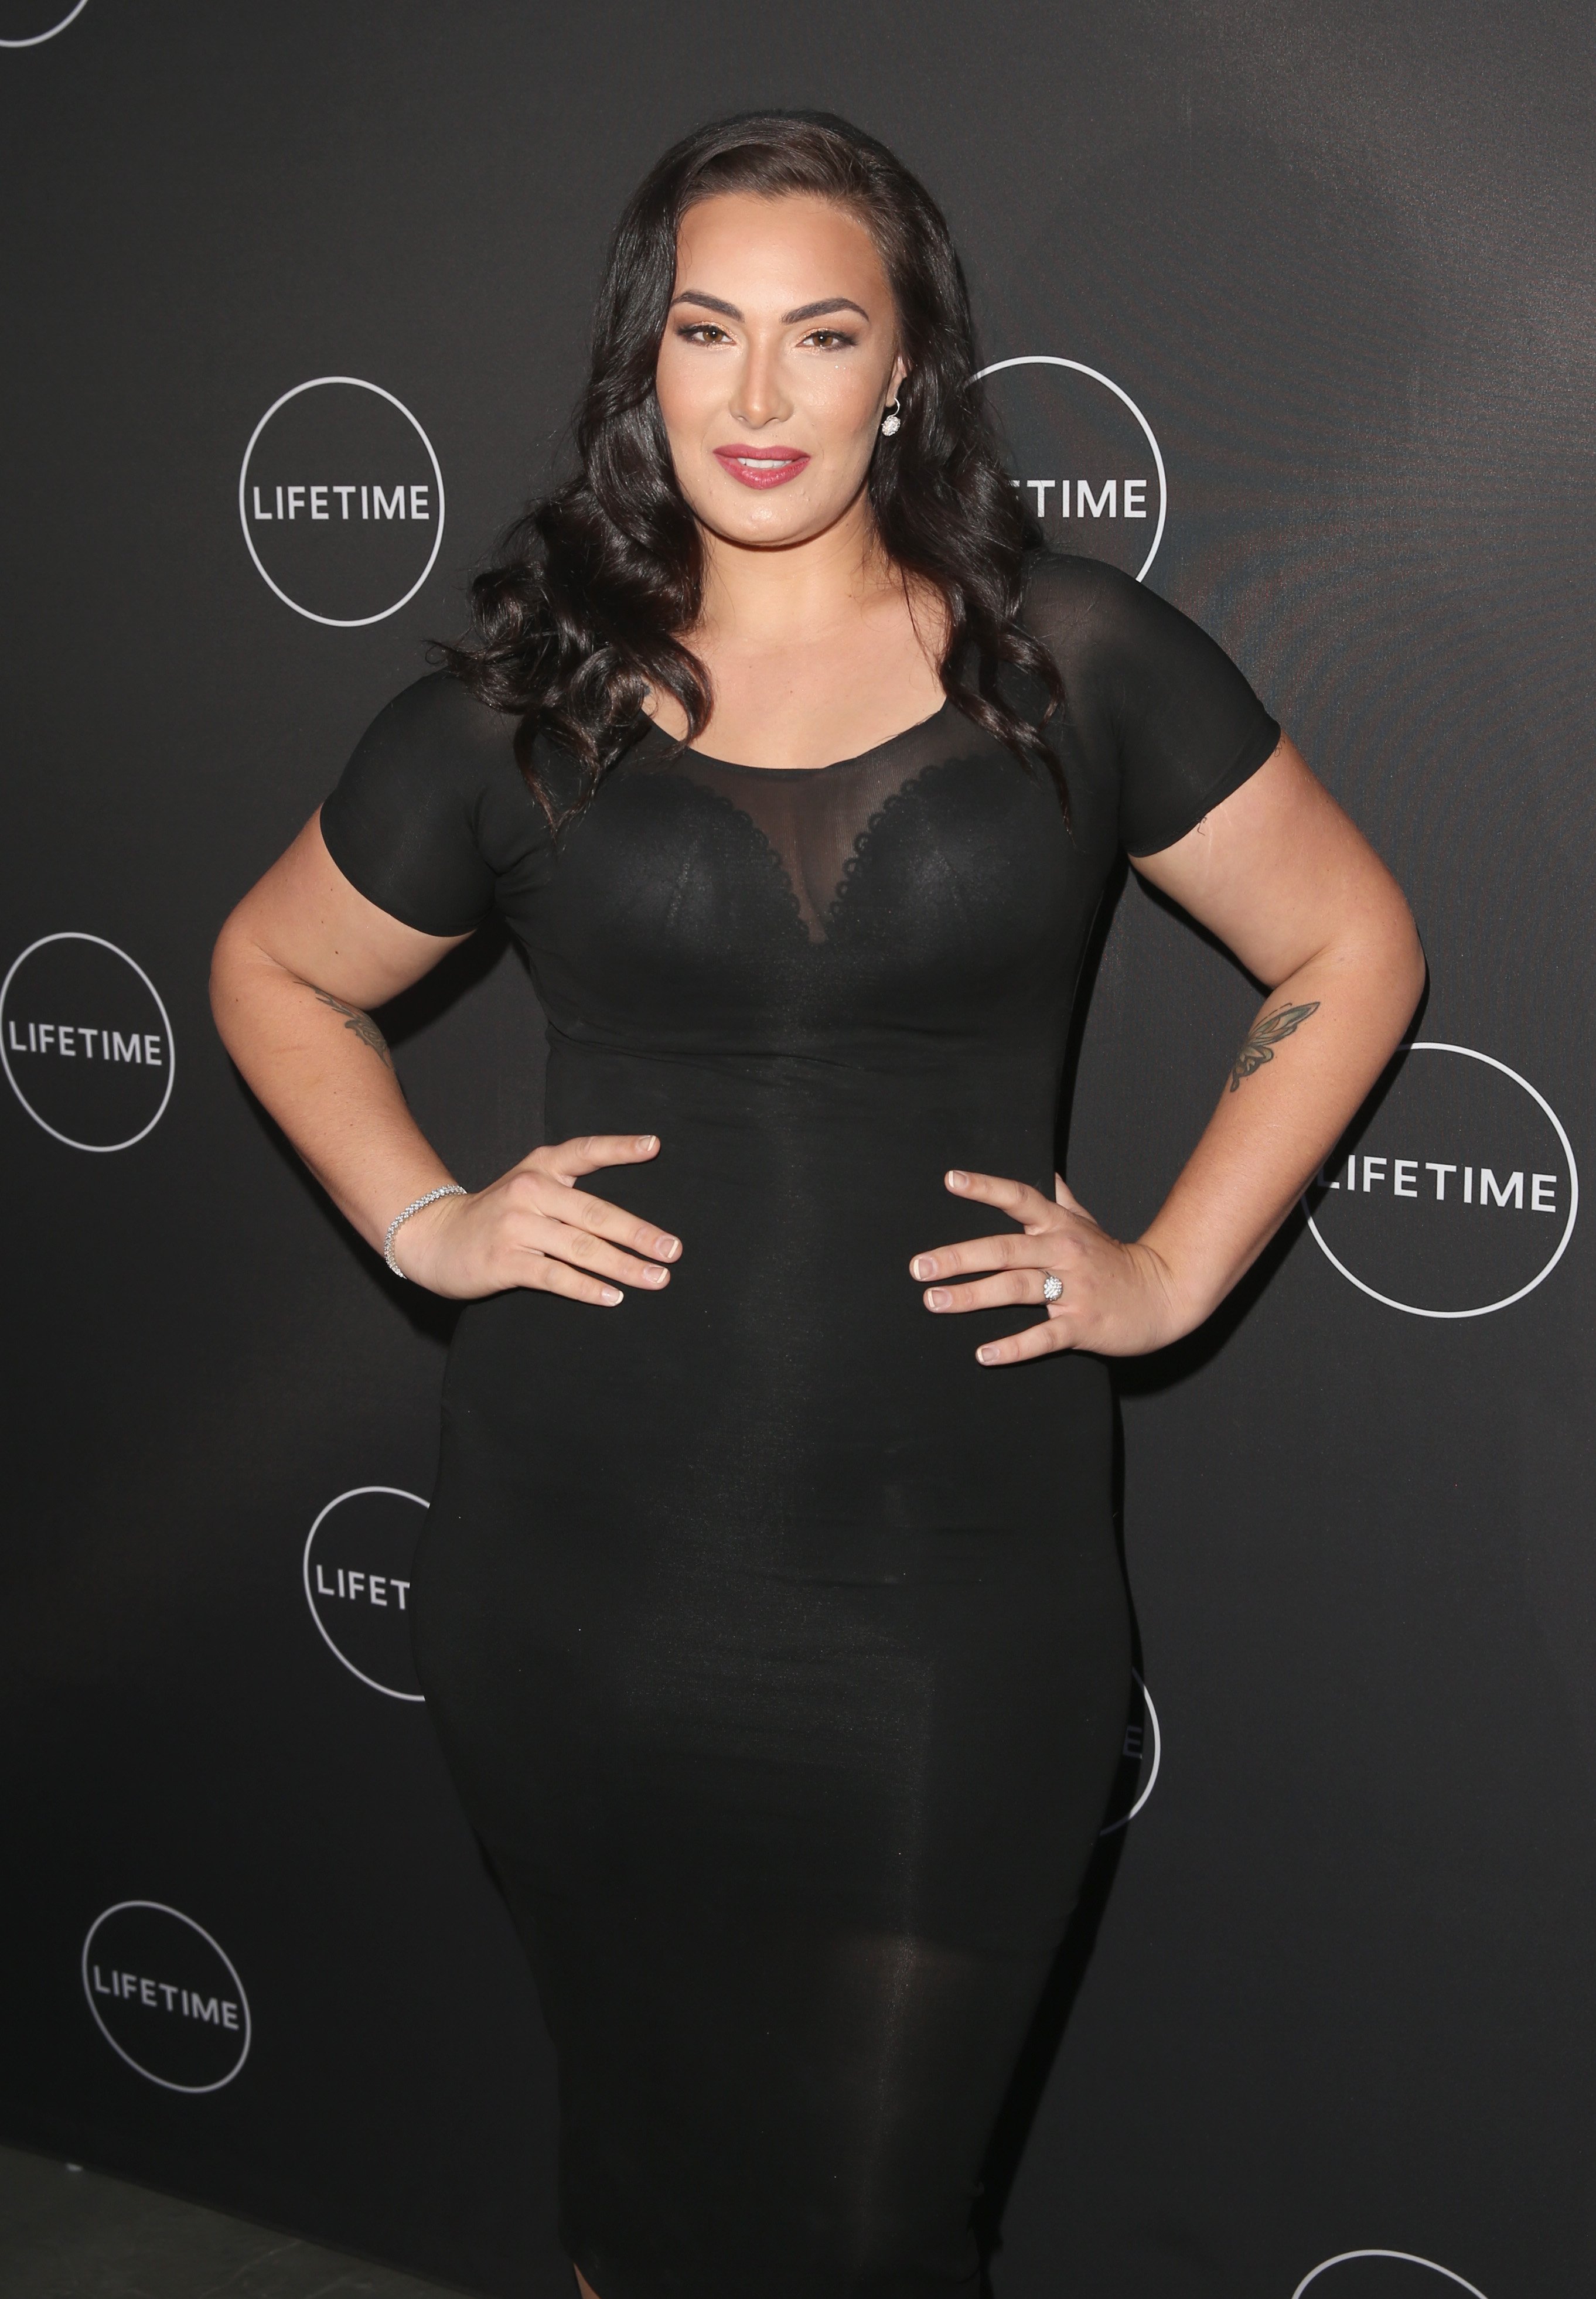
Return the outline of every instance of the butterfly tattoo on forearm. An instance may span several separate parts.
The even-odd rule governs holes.
[[[374,1051],[389,1068],[394,1068],[392,1057],[384,1036],[370,1015],[349,1005],[320,989],[313,989],[313,993],[319,1001],[345,1017],[345,1027]]]
[[[1283,1007],[1262,1017],[1253,1025],[1237,1055],[1229,1077],[1229,1091],[1235,1091],[1242,1082],[1274,1058],[1273,1048],[1296,1030],[1318,1009],[1319,1000]]]

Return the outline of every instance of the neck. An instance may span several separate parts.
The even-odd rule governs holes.
[[[878,544],[862,493],[840,519],[819,535],[787,546],[749,547],[701,528],[704,551],[703,599],[697,628],[701,636],[721,635],[752,643],[816,633],[857,609],[861,601],[895,582],[893,571]]]

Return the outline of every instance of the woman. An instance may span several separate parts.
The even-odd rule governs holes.
[[[974,2287],[970,2204],[985,2143],[1101,1821],[1127,1710],[1127,1610],[1110,1522],[1110,1357],[1156,1349],[1198,1326],[1263,1248],[1389,1058],[1418,997],[1423,961],[1401,894],[1223,654],[1184,617],[1109,568],[1040,552],[982,422],[963,281],[939,212],[886,150],[839,120],[777,113],[702,129],[661,162],[621,220],[602,295],[575,479],[532,514],[508,563],[477,585],[479,636],[378,718],[324,809],[233,915],[215,957],[215,1012],[237,1063],[351,1222],[407,1281],[466,1301],[445,1379],[441,1472],[416,1578],[417,1662],[453,1772],[525,1939],[560,2060],[563,2241],[598,2299],[923,2299]],[[1055,1114],[1074,984],[1092,915],[1121,843],[1143,876],[1224,941],[1271,992],[1192,1158],[1141,1239],[1110,1239],[1052,1175]],[[462,1191],[411,1122],[370,1009],[411,984],[497,906],[525,948],[549,1022],[549,1144],[482,1190]]]

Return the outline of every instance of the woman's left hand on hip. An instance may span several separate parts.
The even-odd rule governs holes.
[[[1027,1183],[954,1169],[943,1177],[950,1192],[989,1205],[1020,1225],[1012,1232],[926,1251],[910,1260],[910,1274],[925,1285],[924,1306],[934,1314],[949,1315],[1033,1305],[1041,1312],[1038,1323],[1006,1339],[986,1342],[975,1352],[983,1365],[1007,1365],[1075,1348],[1113,1356],[1141,1354],[1162,1347],[1187,1329],[1173,1300],[1168,1274],[1151,1247],[1117,1241],[1101,1229],[1056,1174],[1053,1202]]]

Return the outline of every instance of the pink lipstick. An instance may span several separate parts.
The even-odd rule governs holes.
[[[806,468],[811,459],[808,453],[787,446],[723,446],[711,452],[723,469],[743,485],[755,488],[771,488],[788,482]]]

